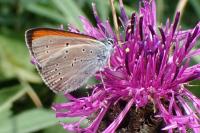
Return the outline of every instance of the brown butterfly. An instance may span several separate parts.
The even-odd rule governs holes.
[[[88,79],[98,71],[101,71],[107,63],[113,51],[113,43],[112,39],[107,39],[100,41],[92,37],[86,35],[75,33],[70,32],[58,29],[42,28],[29,29],[31,30],[26,31],[25,35],[26,43],[31,55],[36,61],[36,66],[42,78],[49,88],[55,92],[62,92],[67,93],[77,89],[87,82]]]

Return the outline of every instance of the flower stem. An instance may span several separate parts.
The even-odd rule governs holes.
[[[121,46],[120,39],[119,26],[118,25],[116,11],[114,5],[114,0],[109,0],[110,2],[111,7],[112,11],[113,18],[115,31],[117,39],[119,45]]]
[[[39,108],[39,107],[43,107],[42,103],[40,99],[36,93],[33,89],[29,84],[29,83],[25,81],[21,78],[19,78],[19,80],[21,84],[26,90],[27,93],[33,102],[34,102],[35,106]]]
[[[181,14],[180,19],[183,14],[185,8],[188,1],[189,0],[180,0],[177,5],[175,14],[176,16],[176,12],[180,12]]]

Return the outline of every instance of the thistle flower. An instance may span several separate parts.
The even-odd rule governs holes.
[[[162,118],[165,124],[162,130],[167,130],[172,133],[174,131],[185,132],[189,129],[196,133],[200,133],[200,99],[193,95],[185,86],[191,81],[200,79],[200,64],[190,66],[190,59],[194,56],[200,54],[200,49],[195,50],[194,48],[200,33],[199,27],[200,23],[197,24],[194,29],[183,30],[178,26],[179,24],[180,13],[178,11],[172,24],[169,19],[164,26],[158,27],[156,23],[156,5],[154,0],[140,0],[141,5],[138,13],[133,13],[130,19],[126,14],[123,5],[122,0],[119,0],[121,12],[121,16],[120,19],[125,35],[121,34],[122,48],[118,43],[116,36],[111,27],[108,21],[102,22],[97,13],[95,6],[93,4],[93,10],[97,25],[95,28],[84,16],[80,18],[83,24],[84,30],[83,34],[95,37],[100,40],[106,38],[114,38],[115,42],[114,46],[115,50],[109,62],[109,64],[101,73],[103,78],[103,82],[96,85],[92,88],[92,93],[88,96],[77,98],[69,94],[65,94],[66,98],[71,101],[64,103],[58,103],[53,106],[57,117],[63,118],[72,117],[81,117],[80,121],[73,123],[61,123],[65,129],[75,132],[83,132],[92,133],[97,132],[102,120],[108,112],[110,108],[116,105],[121,101],[125,101],[125,106],[117,115],[115,119],[104,129],[103,133],[111,133],[115,132],[127,113],[135,106],[138,110],[152,103],[155,113],[155,117]],[[88,126],[82,129],[79,124],[85,119],[90,118],[94,113],[96,117]],[[69,31],[78,32],[80,31],[70,26]],[[96,74],[96,78],[100,80],[99,74]]]

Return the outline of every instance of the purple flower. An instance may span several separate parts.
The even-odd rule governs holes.
[[[93,4],[93,10],[97,25],[95,28],[86,18],[82,17],[80,18],[83,24],[84,30],[84,34],[95,37],[100,40],[107,38],[115,38],[114,50],[108,66],[101,73],[103,77],[103,82],[94,86],[92,93],[88,96],[77,98],[69,94],[65,94],[66,98],[71,101],[64,103],[56,104],[52,107],[56,112],[56,116],[61,118],[74,117],[81,117],[80,121],[73,123],[61,123],[66,130],[77,132],[82,132],[93,133],[97,131],[103,118],[111,107],[115,106],[118,102],[122,100],[126,102],[125,106],[113,121],[104,129],[103,133],[114,133],[131,107],[134,106],[138,109],[146,106],[147,104],[152,103],[155,109],[155,117],[159,117],[166,123],[162,130],[167,130],[171,133],[176,130],[180,132],[185,132],[189,129],[196,133],[200,133],[200,99],[193,95],[185,86],[191,81],[200,79],[200,64],[190,66],[190,59],[196,55],[200,55],[200,49],[193,49],[200,35],[200,31],[199,29],[200,23],[197,24],[194,29],[183,30],[178,26],[180,15],[179,11],[176,15],[173,23],[167,22],[164,26],[158,27],[156,23],[156,5],[154,0],[140,0],[141,5],[138,13],[133,13],[130,19],[128,17],[125,12],[123,5],[122,0],[119,0],[121,12],[121,22],[125,35],[121,34],[122,48],[118,43],[116,36],[111,27],[108,21],[102,22],[97,13],[95,6]],[[89,118],[93,115],[96,116],[86,128],[80,127],[80,123],[85,119]],[[74,32],[78,32],[80,31],[71,26],[69,29]],[[100,74],[96,73],[96,78],[100,80]]]

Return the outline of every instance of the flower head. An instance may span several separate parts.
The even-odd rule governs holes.
[[[104,81],[94,86],[92,93],[88,96],[77,98],[69,94],[64,95],[71,101],[67,103],[56,104],[52,107],[56,112],[56,117],[81,117],[80,121],[68,124],[62,123],[63,127],[68,130],[76,132],[83,132],[92,133],[97,131],[103,118],[108,111],[110,107],[115,105],[122,100],[126,102],[125,106],[112,122],[104,129],[103,133],[109,133],[114,132],[122,121],[124,117],[133,105],[138,109],[145,106],[150,103],[153,103],[155,110],[155,117],[161,117],[165,123],[165,127],[161,130],[167,130],[170,132],[177,130],[185,133],[187,129],[191,129],[196,133],[200,133],[200,100],[191,93],[185,86],[191,81],[200,79],[200,63],[192,66],[189,65],[191,57],[200,54],[200,49],[195,50],[194,47],[200,34],[200,30],[199,29],[200,23],[196,25],[194,29],[183,30],[178,26],[179,24],[180,13],[178,12],[175,17],[173,23],[167,22],[164,26],[158,27],[156,23],[156,5],[154,0],[140,0],[141,5],[138,13],[133,13],[130,19],[126,14],[123,5],[122,0],[119,0],[121,12],[121,22],[125,35],[121,34],[120,38],[122,43],[122,48],[118,43],[117,38],[108,21],[102,22],[98,16],[95,6],[93,4],[93,9],[97,24],[96,28],[84,17],[80,18],[83,24],[84,30],[84,34],[95,37],[100,40],[107,38],[115,38],[114,51],[110,59],[108,64],[101,73]],[[82,128],[80,126],[81,121],[95,114],[96,118],[92,121],[88,127]],[[70,27],[70,31],[75,32],[79,32],[76,28]],[[101,79],[100,74],[96,74],[96,79]]]

